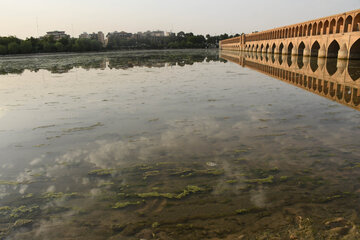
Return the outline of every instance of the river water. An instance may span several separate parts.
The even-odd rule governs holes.
[[[358,139],[360,131],[359,62],[337,62],[292,58],[280,60],[278,56],[245,55],[238,53],[220,53],[214,50],[184,50],[180,51],[144,51],[89,54],[20,56],[0,58],[0,235],[2,239],[360,239],[360,143]]]

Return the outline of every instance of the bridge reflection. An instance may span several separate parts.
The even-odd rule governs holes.
[[[298,56],[258,53],[254,52],[226,51],[220,51],[220,57],[224,59],[265,74],[303,89],[355,109],[360,111],[360,60],[343,60],[319,58],[314,58]]]

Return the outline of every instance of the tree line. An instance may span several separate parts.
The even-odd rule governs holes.
[[[239,34],[233,35],[223,34],[216,36],[204,35],[195,35],[192,33],[179,32],[170,36],[158,37],[135,37],[125,38],[115,35],[109,35],[108,40],[108,44],[104,47],[100,41],[94,39],[65,37],[58,40],[54,40],[53,36],[38,38],[31,37],[23,40],[13,36],[7,37],[0,37],[0,55],[13,54],[47,53],[60,52],[80,52],[97,51],[139,49],[174,49],[197,48],[217,48],[219,41],[232,37],[239,36]]]

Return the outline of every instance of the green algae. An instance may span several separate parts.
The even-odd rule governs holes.
[[[264,184],[268,184],[273,183],[274,177],[275,176],[271,175],[266,178],[256,179],[251,179],[244,181],[247,183],[251,183]]]
[[[143,202],[139,201],[135,202],[131,202],[127,201],[129,202],[119,202],[115,203],[115,205],[111,208],[117,209],[124,208],[128,206],[135,205],[139,205]]]
[[[24,205],[21,206],[16,208],[12,208],[11,213],[10,212],[9,217],[14,218],[18,218],[24,215],[26,215],[30,214],[39,209],[39,206],[35,205],[30,207],[28,207]]]
[[[281,176],[280,179],[281,182],[284,182],[288,180],[290,178],[287,176]]]
[[[98,169],[94,170],[90,171],[89,170],[88,175],[92,176],[96,176],[101,177],[109,176],[116,170],[114,169]]]
[[[224,181],[229,184],[234,184],[238,182],[237,180],[226,180],[228,181]]]
[[[154,222],[153,224],[152,222],[152,228],[156,228],[159,227],[160,224],[158,222]]]
[[[32,224],[33,222],[33,220],[29,219],[18,219],[13,225],[14,228],[18,228],[28,226]]]
[[[8,181],[0,180],[0,185],[17,185],[22,184],[22,183],[14,181]]]
[[[192,185],[188,185],[182,192],[178,194],[172,193],[162,193],[156,192],[140,193],[136,194],[137,197],[144,198],[156,198],[158,197],[170,199],[180,199],[185,197],[191,194],[205,191],[206,190],[197,186]]]
[[[241,215],[249,213],[251,211],[248,209],[239,209],[235,211],[237,215],[238,214]]]
[[[114,185],[114,182],[103,182],[99,184],[99,187],[110,186]]]
[[[177,170],[169,175],[175,176],[179,176],[183,178],[185,177],[202,176],[219,176],[224,174],[224,170],[222,169],[210,169],[200,170],[190,169],[187,169],[183,170]]]
[[[47,199],[52,199],[69,198],[80,197],[81,195],[79,193],[75,192],[71,193],[55,192],[47,192],[43,194],[42,198]]]
[[[154,171],[148,171],[143,174],[143,179],[145,180],[149,177],[151,177],[156,176],[160,174],[160,171],[156,170]]]

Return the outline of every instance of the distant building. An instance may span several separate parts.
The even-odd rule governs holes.
[[[111,37],[117,37],[126,39],[127,38],[131,38],[133,34],[132,33],[128,33],[124,31],[119,32],[115,31],[116,32],[108,33],[106,37],[108,38]]]
[[[48,37],[52,36],[55,41],[56,39],[56,41],[62,38],[70,37],[70,35],[65,34],[65,31],[49,31],[51,32],[46,32],[48,33],[44,36],[46,37]]]
[[[159,31],[153,31],[151,32],[151,36],[156,37],[164,37],[165,35],[164,31],[157,30]]]
[[[103,46],[106,46],[105,37],[103,32],[99,31],[97,34],[97,40],[102,43]]]
[[[80,33],[79,38],[83,38],[87,39],[90,38],[89,34],[86,32],[85,32],[81,34]]]
[[[176,34],[172,32],[165,32],[165,35],[166,37],[175,36]]]
[[[83,33],[79,35],[79,38],[82,39],[91,39],[96,40],[102,43],[103,46],[105,46],[105,38],[103,32],[99,31],[98,33],[93,33],[89,34],[86,32]]]

